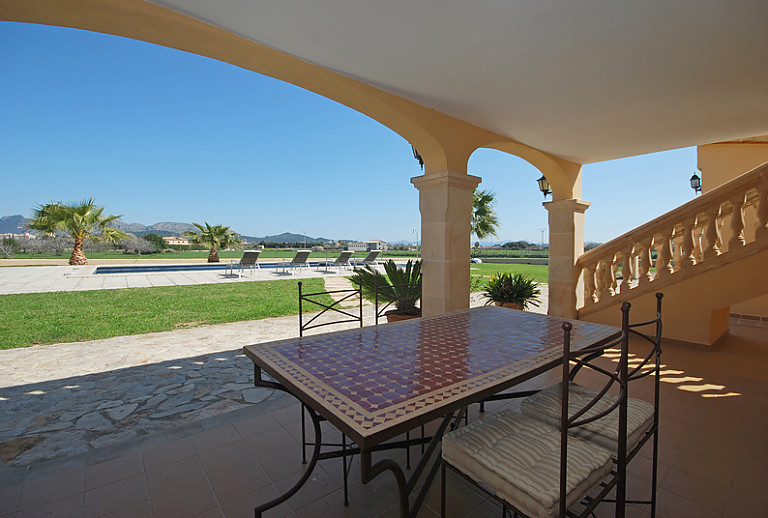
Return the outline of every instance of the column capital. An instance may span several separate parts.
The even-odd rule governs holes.
[[[569,199],[546,202],[541,203],[545,209],[551,212],[564,211],[575,213],[584,213],[591,205],[591,203],[586,201],[573,198],[575,199]]]
[[[472,190],[478,186],[482,178],[455,171],[444,170],[439,172],[427,174],[411,178],[411,182],[419,191],[437,188],[447,186]]]

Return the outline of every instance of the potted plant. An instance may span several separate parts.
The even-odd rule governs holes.
[[[529,305],[537,307],[539,304],[537,298],[540,293],[537,283],[531,279],[519,273],[498,273],[491,276],[487,284],[484,286],[485,296],[489,299],[487,304],[494,303],[498,306],[509,307],[516,309],[527,310]]]
[[[404,268],[399,268],[391,258],[383,264],[386,275],[382,275],[374,267],[368,266],[355,269],[355,274],[349,278],[353,283],[359,283],[364,297],[373,302],[377,301],[378,292],[378,303],[387,306],[394,306],[394,309],[385,312],[388,322],[412,318],[417,318],[421,316],[421,309],[416,305],[421,297],[421,261],[408,260]]]

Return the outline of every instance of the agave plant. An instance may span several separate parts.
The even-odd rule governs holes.
[[[378,293],[378,302],[392,303],[398,313],[410,315],[420,315],[420,309],[416,306],[421,297],[421,261],[408,260],[404,268],[399,268],[394,261],[390,259],[383,264],[386,275],[382,275],[374,268],[370,266],[355,269],[355,274],[348,278],[354,283],[359,283],[365,298],[371,301],[375,301]]]
[[[500,304],[516,304],[523,310],[527,309],[529,304],[536,307],[539,305],[537,298],[540,293],[537,283],[531,279],[519,273],[498,273],[491,276],[489,282],[484,286],[485,296],[489,299],[487,303],[496,302]]]

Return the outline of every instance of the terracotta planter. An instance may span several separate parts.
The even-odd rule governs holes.
[[[396,310],[386,311],[385,314],[388,323],[401,321],[411,319],[420,318],[421,315],[405,314],[400,313]]]
[[[503,303],[498,301],[496,301],[493,303],[497,306],[498,306],[520,310],[524,309],[520,305],[516,303],[508,302]]]

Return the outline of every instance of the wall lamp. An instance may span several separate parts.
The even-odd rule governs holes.
[[[690,185],[693,190],[697,193],[701,192],[701,178],[694,171],[694,173],[690,179]]]
[[[547,179],[543,174],[542,177],[537,180],[538,185],[540,190],[546,199],[546,196],[551,194],[552,193],[549,181]]]

